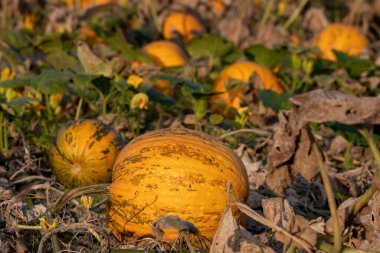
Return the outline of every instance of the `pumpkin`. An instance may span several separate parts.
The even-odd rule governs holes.
[[[58,181],[68,187],[72,187],[111,182],[112,168],[117,155],[123,144],[121,137],[109,126],[97,120],[78,120],[69,122],[59,130],[53,143],[48,152],[48,159],[53,173]]]
[[[104,39],[100,36],[98,36],[96,32],[91,28],[87,26],[84,26],[78,29],[79,33],[85,37],[85,39],[86,43],[92,45],[92,44],[96,44],[103,43]]]
[[[151,236],[152,224],[160,218],[170,216],[175,216],[192,223],[198,228],[201,235],[211,239],[216,231],[220,219],[226,204],[226,190],[227,182],[231,181],[239,199],[243,201],[247,198],[249,189],[246,170],[240,159],[228,148],[221,142],[202,132],[186,129],[173,129],[157,130],[144,134],[133,140],[122,149],[116,160],[112,174],[112,183],[109,189],[109,202],[108,210],[110,225],[115,236],[121,240],[123,235],[132,232],[138,236]],[[164,239],[168,241],[175,239],[178,234],[178,233],[166,233]]]
[[[163,37],[166,39],[171,39],[179,34],[183,38],[184,42],[189,42],[194,38],[194,34],[200,32],[204,30],[203,26],[199,20],[193,15],[185,12],[181,12],[173,12],[168,14],[163,23],[162,29]]]
[[[353,27],[341,24],[334,23],[328,26],[315,36],[312,42],[312,45],[320,48],[321,57],[328,60],[335,61],[336,59],[333,50],[341,51],[348,54],[352,56],[357,56],[367,49],[368,45],[368,42],[364,35],[357,30]]]
[[[169,41],[165,41],[161,40],[162,41],[155,41],[148,44],[142,49],[154,62],[155,66],[166,67],[177,67],[185,65],[187,61],[187,58],[185,53],[178,45],[174,43]],[[170,88],[170,82],[165,80],[157,80],[153,87],[167,95],[172,95],[173,91]]]
[[[80,0],[80,9],[85,10],[85,9],[101,5],[110,4],[118,4],[119,2],[119,0]],[[74,7],[75,3],[75,0],[66,0],[66,4],[70,7]]]
[[[215,82],[212,89],[215,92],[224,92],[221,94],[212,96],[210,100],[211,106],[211,110],[216,113],[222,113],[226,116],[232,116],[228,108],[231,107],[235,108],[236,110],[240,109],[240,102],[245,92],[249,89],[248,85],[242,85],[228,90],[228,84],[238,81],[245,83],[248,83],[250,78],[253,74],[257,74],[263,82],[265,89],[270,89],[278,93],[282,93],[283,89],[277,77],[267,68],[256,63],[248,61],[240,61],[226,67],[220,72],[219,76]]]
[[[161,41],[155,41],[148,44],[142,49],[154,62],[155,66],[166,67],[176,67],[185,65],[187,61],[186,55],[180,47],[176,44],[170,41],[159,40]]]

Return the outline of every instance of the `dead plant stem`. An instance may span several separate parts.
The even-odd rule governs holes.
[[[325,167],[321,153],[316,143],[314,141],[313,146],[313,148],[316,155],[318,166],[319,166],[322,180],[325,187],[326,194],[330,211],[331,216],[333,220],[334,236],[334,246],[332,251],[330,251],[334,253],[338,253],[341,251],[342,245],[341,231],[340,230],[339,222],[336,205],[335,198],[332,188],[331,183],[329,179],[328,174]]]

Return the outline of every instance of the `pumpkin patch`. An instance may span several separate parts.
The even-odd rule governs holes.
[[[158,252],[204,253],[353,252],[372,253],[379,249],[380,241],[380,45],[380,0],[340,1],[270,0],[1,0],[0,5],[0,252]]]

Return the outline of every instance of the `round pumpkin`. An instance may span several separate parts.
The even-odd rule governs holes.
[[[334,23],[328,26],[315,36],[312,42],[312,45],[320,48],[322,58],[333,61],[337,60],[332,50],[341,51],[348,54],[352,56],[357,56],[367,49],[368,45],[368,42],[366,38],[363,34],[353,27],[341,24]]]
[[[85,10],[85,9],[101,5],[110,4],[118,4],[119,2],[119,0],[80,0],[80,9]],[[70,7],[74,7],[75,3],[75,0],[66,0],[67,5]]]
[[[226,190],[227,182],[231,181],[238,197],[242,201],[246,200],[249,188],[246,170],[240,159],[228,148],[221,142],[202,132],[186,129],[161,129],[144,134],[133,140],[123,148],[116,160],[112,174],[112,183],[109,189],[109,205],[108,210],[110,225],[116,237],[122,240],[122,235],[132,232],[138,236],[151,236],[152,224],[160,218],[168,216],[175,216],[192,223],[198,228],[201,235],[211,239],[216,231],[218,224],[226,205]],[[176,238],[179,233],[166,233],[164,239],[169,241]]]
[[[166,67],[177,67],[185,65],[187,61],[186,55],[182,49],[176,44],[170,41],[159,40],[161,41],[155,41],[148,44],[144,46],[143,50],[154,62],[155,66]]]
[[[253,62],[247,61],[241,61],[233,64],[224,68],[220,73],[218,77],[213,86],[212,90],[216,92],[224,92],[218,95],[212,96],[210,100],[211,106],[211,110],[216,113],[222,113],[229,116],[229,111],[227,110],[230,106],[236,109],[236,110],[240,109],[240,103],[244,93],[250,88],[246,85],[238,86],[232,89],[228,89],[229,84],[237,81],[239,82],[248,83],[249,79],[253,74],[257,74],[263,82],[265,89],[270,89],[278,93],[282,93],[283,89],[278,79],[270,70],[265,67]]]
[[[194,38],[194,34],[200,32],[204,30],[203,26],[199,20],[193,15],[185,12],[173,12],[168,14],[163,23],[162,29],[163,37],[166,39],[170,39],[174,37],[179,34],[183,37],[184,42],[189,42]]]
[[[69,122],[59,130],[53,143],[48,152],[48,159],[53,173],[59,182],[68,187],[72,187],[111,182],[112,168],[117,155],[123,146],[123,142],[120,136],[109,126],[98,120],[79,120]]]
[[[168,41],[160,40],[162,41],[155,41],[148,44],[142,50],[153,60],[155,65],[162,67],[177,67],[185,65],[187,61],[186,53],[176,44],[172,42]],[[165,80],[157,80],[153,87],[167,95],[172,95],[173,93],[172,89],[170,89],[170,82]]]

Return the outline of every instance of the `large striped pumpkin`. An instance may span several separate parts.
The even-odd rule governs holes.
[[[49,163],[58,181],[68,187],[73,187],[101,183],[105,183],[111,181],[111,173],[114,162],[118,153],[122,147],[123,143],[121,138],[112,128],[98,120],[78,120],[76,121],[71,121],[60,129],[48,153]]]
[[[109,189],[109,195],[110,202],[108,210],[110,225],[116,237],[122,240],[124,235],[131,231],[138,236],[151,236],[152,224],[160,218],[173,215],[192,223],[198,228],[201,235],[211,239],[216,231],[217,227],[226,205],[226,190],[227,182],[231,181],[239,199],[245,201],[248,195],[248,181],[245,168],[240,159],[227,147],[221,142],[204,133],[186,129],[163,129],[147,133],[135,139],[122,149],[116,160],[112,173],[112,183]],[[164,239],[170,241],[178,235],[171,229]]]

